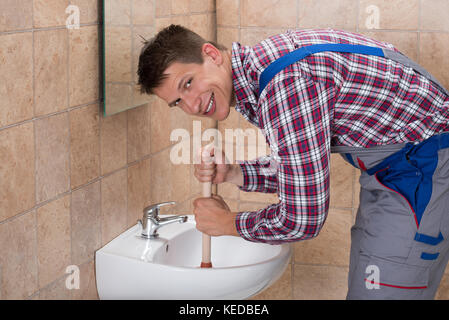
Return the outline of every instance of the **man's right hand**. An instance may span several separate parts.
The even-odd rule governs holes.
[[[207,182],[212,181],[213,184],[219,184],[224,182],[228,182],[233,183],[239,185],[243,185],[243,176],[241,170],[240,165],[236,164],[232,164],[226,163],[225,155],[223,151],[219,151],[221,154],[218,155],[214,154],[213,163],[206,163],[202,161],[200,164],[194,164],[194,175],[199,182]]]

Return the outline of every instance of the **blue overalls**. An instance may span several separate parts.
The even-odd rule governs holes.
[[[360,202],[355,223],[351,230],[351,250],[348,280],[348,299],[433,299],[449,259],[449,132],[434,136],[420,143],[407,143],[366,148],[360,148],[340,146],[330,148],[333,153],[340,153],[346,161],[362,171],[360,178]],[[373,55],[391,59],[412,68],[435,84],[449,96],[449,93],[436,79],[420,66],[401,54],[392,50],[359,45],[339,44],[318,44],[300,48],[291,52],[270,64],[261,75],[259,83],[260,93],[277,73],[291,64],[317,52],[329,51]]]

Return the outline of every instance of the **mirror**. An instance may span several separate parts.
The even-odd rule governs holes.
[[[146,94],[140,94],[140,89],[137,84],[138,80],[136,73],[137,71],[138,59],[142,45],[142,36],[146,39],[152,37],[154,30],[154,26],[149,24],[153,19],[153,10],[152,6],[140,8],[133,8],[136,2],[127,0],[102,0],[102,60],[100,64],[102,69],[102,81],[101,85],[102,91],[102,100],[104,116],[112,115],[149,102],[152,97]]]

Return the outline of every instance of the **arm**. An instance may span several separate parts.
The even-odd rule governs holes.
[[[253,212],[239,212],[236,216],[236,227],[239,234],[246,240],[272,243],[276,243],[309,239],[318,235],[326,218],[329,204],[329,168],[330,146],[330,115],[329,111],[334,92],[333,88],[321,83],[315,83],[308,79],[299,78],[295,81],[289,81],[290,85],[284,85],[280,83],[278,88],[273,88],[274,94],[264,102],[264,109],[269,109],[264,114],[274,129],[270,131],[272,136],[270,141],[275,141],[276,145],[270,146],[278,163],[277,174],[279,202],[261,210]],[[291,101],[297,102],[296,106],[287,105]],[[274,137],[274,131],[278,136]]]

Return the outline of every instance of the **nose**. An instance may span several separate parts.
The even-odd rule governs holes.
[[[184,102],[183,108],[187,113],[192,114],[197,114],[200,112],[201,100],[198,95],[192,92],[189,92],[184,94],[181,98]]]

